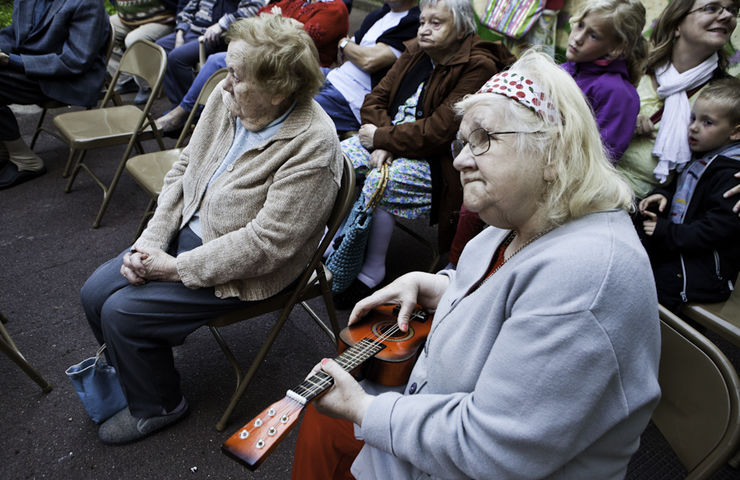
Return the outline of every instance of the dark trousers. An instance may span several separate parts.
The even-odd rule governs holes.
[[[174,48],[176,33],[169,34],[159,39],[156,43],[164,48],[168,54],[167,61],[167,69],[165,74],[164,85],[165,93],[173,105],[178,105],[186,94],[194,79],[193,67],[199,62],[199,45],[198,38],[200,34],[189,31],[184,35],[184,44],[178,48]],[[222,40],[216,45],[206,43],[206,55],[226,49],[226,43]]]
[[[240,308],[248,303],[235,298],[219,299],[214,294],[214,288],[190,289],[180,282],[162,282],[154,281],[138,286],[131,285],[120,273],[124,252],[96,269],[81,289],[82,304],[89,323],[99,343],[106,342],[109,359],[116,368],[132,415],[141,418],[147,418],[174,409],[181,400],[180,379],[173,360],[172,347],[183,343],[189,334],[220,314]],[[201,245],[201,240],[188,228],[184,228],[171,246],[169,254],[176,255]]]
[[[25,74],[5,69],[0,69],[0,141],[10,141],[19,139],[21,137],[18,124],[13,113],[8,106],[10,104],[35,104],[44,102],[50,100],[41,90],[37,81],[29,78]]]

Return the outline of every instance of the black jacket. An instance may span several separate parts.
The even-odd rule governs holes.
[[[729,297],[740,268],[740,217],[731,211],[736,198],[723,199],[722,194],[738,183],[734,175],[740,168],[740,160],[718,155],[703,173],[696,186],[688,206],[683,223],[677,224],[666,218],[671,208],[666,208],[663,216],[659,216],[653,236],[644,238],[654,271],[659,300],[665,307],[675,310],[684,302],[699,302],[706,303],[724,301]],[[651,193],[659,193],[671,200],[676,187],[675,180],[668,189],[658,189]]]

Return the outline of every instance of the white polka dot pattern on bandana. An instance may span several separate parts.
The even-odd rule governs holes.
[[[531,80],[518,73],[508,71],[495,74],[479,89],[477,93],[493,93],[503,95],[507,97],[512,98],[533,111],[544,120],[554,124],[558,115],[553,105],[542,90]]]

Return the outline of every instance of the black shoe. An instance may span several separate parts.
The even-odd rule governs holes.
[[[332,295],[332,297],[335,308],[342,310],[352,309],[357,302],[371,295],[376,289],[368,286],[356,278],[345,291]]]
[[[46,168],[42,166],[40,170],[35,171],[25,170],[19,170],[17,166],[11,162],[7,162],[0,170],[0,190],[9,188],[27,181],[42,175],[46,173]]]
[[[121,95],[127,94],[129,93],[138,92],[139,88],[132,77],[124,82],[120,83],[115,86],[115,92]]]

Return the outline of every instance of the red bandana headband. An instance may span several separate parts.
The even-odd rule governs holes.
[[[517,101],[521,104],[535,112],[542,119],[551,123],[555,123],[558,116],[556,111],[553,105],[544,92],[531,80],[518,73],[507,71],[506,72],[498,73],[491,77],[476,93],[493,93],[503,95]]]

